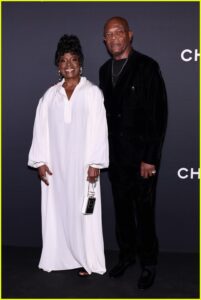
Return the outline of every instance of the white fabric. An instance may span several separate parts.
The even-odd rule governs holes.
[[[34,127],[32,145],[29,154],[28,166],[37,167],[45,163],[53,173],[53,176],[48,175],[49,187],[41,181],[42,191],[42,229],[43,247],[39,267],[46,271],[74,269],[75,268],[84,267],[88,273],[94,272],[102,274],[106,271],[105,266],[104,247],[103,243],[101,213],[100,180],[98,180],[96,187],[96,203],[93,215],[83,215],[81,212],[83,201],[88,189],[87,172],[89,165],[97,166],[99,168],[106,168],[108,165],[108,147],[107,126],[102,94],[99,88],[91,83],[83,76],[76,87],[69,101],[62,85],[63,81],[48,89],[44,96],[40,100],[37,109]]]

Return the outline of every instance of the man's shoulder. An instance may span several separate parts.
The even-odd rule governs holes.
[[[131,54],[130,55],[130,63],[136,63],[136,62],[142,66],[143,67],[158,68],[159,66],[157,61],[151,57],[136,50],[133,50]],[[100,72],[107,70],[110,67],[112,59],[110,57],[100,68]]]
[[[109,59],[100,67],[100,71],[107,69],[110,64],[112,59],[111,58]]]
[[[137,61],[139,64],[140,65],[145,68],[158,68],[159,66],[157,61],[151,57],[142,53],[138,51],[134,50],[131,56],[133,59],[133,61]]]

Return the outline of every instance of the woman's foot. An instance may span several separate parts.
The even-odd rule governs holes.
[[[83,277],[87,277],[91,275],[91,274],[88,273],[84,268],[80,268],[78,272],[78,276]]]

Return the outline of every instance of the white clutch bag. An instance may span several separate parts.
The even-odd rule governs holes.
[[[94,209],[96,200],[95,193],[95,189],[96,183],[89,183],[88,187],[88,191],[87,196],[84,197],[84,199],[82,207],[82,213],[86,215],[91,214],[93,214]]]

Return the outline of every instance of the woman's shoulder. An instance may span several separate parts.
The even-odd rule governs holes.
[[[51,99],[54,95],[55,97],[55,93],[61,88],[62,84],[62,82],[57,82],[59,83],[56,83],[49,87],[44,93],[42,98],[44,98],[42,99],[48,101],[48,99]]]
[[[85,88],[89,91],[91,91],[93,93],[102,94],[102,92],[100,88],[96,84],[89,80],[85,77],[82,78],[84,79],[82,79],[84,83]]]
[[[61,80],[60,82],[54,84],[49,87],[46,91],[44,95],[47,95],[55,92],[59,89],[61,88],[62,84]]]
[[[103,94],[101,90],[97,85],[90,81],[91,80],[86,79],[85,82],[85,93],[87,102],[89,105],[91,111],[92,109],[92,111],[96,108],[102,107],[104,100]]]

